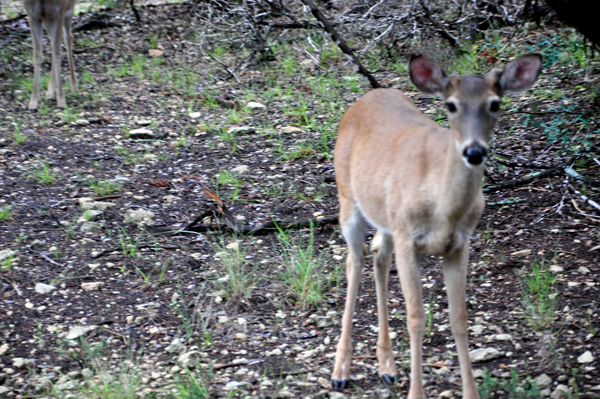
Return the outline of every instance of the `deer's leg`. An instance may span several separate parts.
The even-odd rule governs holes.
[[[387,302],[388,296],[389,268],[391,264],[393,248],[393,240],[391,235],[383,233],[380,229],[374,237],[371,245],[371,249],[374,254],[374,276],[376,285],[377,301],[377,307],[379,330],[377,349],[377,356],[379,364],[379,370],[380,376],[384,382],[390,385],[396,380],[397,376],[392,349],[392,343],[389,335],[388,312]]]
[[[72,11],[65,15],[64,20],[64,29],[63,33],[64,35],[69,65],[70,75],[70,87],[72,93],[78,93],[78,86],[75,71],[73,55],[73,44],[72,21],[72,15],[73,17]]]
[[[468,262],[468,240],[461,248],[451,255],[445,256],[443,261],[444,271],[444,277],[448,296],[451,328],[455,341],[458,355],[463,385],[463,399],[479,399],[480,397],[476,388],[473,376],[468,347],[468,331],[466,301],[466,281]]]
[[[342,330],[336,353],[336,360],[332,376],[332,387],[337,390],[347,388],[349,382],[352,353],[351,335],[352,329],[352,321],[355,309],[355,304],[359,286],[364,256],[364,252],[363,248],[366,223],[361,213],[351,200],[340,196],[340,223],[343,235],[347,243],[349,252],[346,262],[347,271],[347,293],[342,323]]]
[[[60,108],[64,108],[66,102],[62,86],[60,73],[61,63],[62,25],[63,27],[62,18],[55,18],[46,22],[46,29],[50,38],[52,53],[52,57],[50,81],[47,93],[47,98],[53,98],[56,93],[57,106]]]
[[[404,233],[394,233],[394,243],[397,267],[407,311],[407,324],[410,337],[411,360],[410,365],[411,372],[410,379],[410,387],[408,399],[421,399],[425,398],[422,382],[422,341],[425,328],[425,314],[422,299],[422,289],[420,268],[418,258],[418,253],[414,245],[413,240]]]
[[[43,28],[40,20],[36,20],[30,16],[29,21],[33,47],[33,56],[34,74],[32,95],[28,107],[30,111],[36,111],[39,103],[39,92],[41,68],[43,53],[42,54],[43,44],[42,40],[43,34]]]

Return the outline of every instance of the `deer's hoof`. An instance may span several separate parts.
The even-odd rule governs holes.
[[[380,377],[385,384],[390,386],[394,384],[398,381],[398,379],[397,375],[394,375],[392,376],[388,374],[384,374],[380,376]]]
[[[343,390],[347,388],[348,388],[349,382],[349,380],[347,379],[337,380],[339,379],[332,379],[332,386],[333,390],[340,391],[338,390]]]

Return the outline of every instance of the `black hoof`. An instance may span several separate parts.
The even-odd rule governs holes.
[[[347,387],[348,389],[349,381],[350,380],[346,379],[341,380],[334,379],[331,380],[333,390],[339,391],[340,390],[345,390]]]
[[[391,376],[388,374],[384,374],[380,376],[382,380],[385,384],[390,385],[390,386],[397,382],[398,377],[396,376],[398,375]]]

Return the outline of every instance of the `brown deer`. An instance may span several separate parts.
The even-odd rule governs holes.
[[[28,107],[32,112],[38,109],[40,77],[42,58],[42,44],[43,28],[48,33],[51,45],[52,57],[50,79],[46,97],[50,99],[56,97],[58,108],[64,108],[66,104],[65,96],[63,91],[60,71],[61,67],[61,46],[62,36],[64,32],[70,71],[70,86],[73,93],[77,92],[78,88],[74,69],[72,49],[73,45],[73,35],[71,29],[75,0],[22,0],[28,15],[33,45],[34,78],[33,85],[33,92]]]
[[[509,63],[504,70],[493,70],[489,75],[449,76],[429,57],[421,55],[412,57],[409,64],[410,79],[422,93],[441,96],[445,101],[450,129],[444,129],[421,113],[405,95],[395,89],[377,89],[366,94],[346,112],[341,121],[335,151],[335,167],[340,207],[340,225],[349,250],[347,261],[347,294],[332,380],[333,389],[344,389],[348,386],[352,359],[351,330],[363,262],[363,246],[365,229],[369,224],[378,230],[370,247],[374,254],[374,277],[376,285],[379,331],[377,349],[380,377],[389,385],[397,378],[388,326],[387,292],[389,268],[394,250],[403,294],[407,309],[407,323],[410,336],[411,367],[409,399],[425,398],[422,383],[422,340],[425,329],[425,320],[418,255],[422,252],[443,257],[443,268],[449,303],[451,329],[456,343],[465,399],[479,398],[472,371],[468,348],[466,297],[466,279],[470,237],[483,212],[484,202],[481,185],[488,145],[499,114],[501,97],[507,93],[520,93],[531,87],[541,71],[542,57],[538,54],[529,54]]]

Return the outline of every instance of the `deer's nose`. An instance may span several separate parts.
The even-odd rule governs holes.
[[[466,159],[469,164],[474,165],[478,165],[482,163],[485,159],[487,155],[487,150],[479,144],[472,144],[464,149],[463,155]]]

